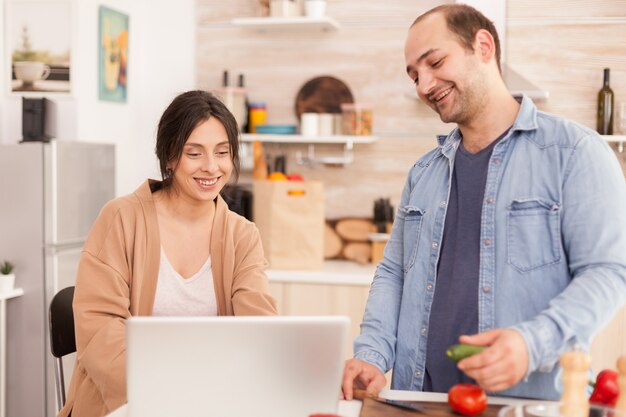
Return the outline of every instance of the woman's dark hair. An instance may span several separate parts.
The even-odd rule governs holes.
[[[501,72],[500,62],[501,56],[501,50],[499,37],[494,24],[480,12],[471,6],[463,4],[446,4],[435,7],[421,15],[413,22],[412,26],[420,21],[427,16],[436,13],[442,13],[446,21],[447,28],[459,38],[461,45],[470,51],[474,52],[473,45],[476,33],[481,29],[488,31],[493,36],[496,49],[495,56],[498,68]]]
[[[239,132],[238,125],[233,115],[221,101],[209,92],[198,90],[183,93],[177,96],[166,109],[161,117],[158,126],[155,151],[160,163],[160,169],[163,180],[162,187],[166,188],[171,186],[173,176],[172,171],[168,167],[168,163],[174,161],[178,162],[181,158],[184,146],[189,137],[198,124],[214,117],[221,122],[226,131],[228,139],[234,171],[233,177],[235,182],[239,175],[240,169],[239,144]]]

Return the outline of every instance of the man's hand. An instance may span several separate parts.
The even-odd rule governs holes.
[[[353,390],[356,388],[366,390],[368,395],[377,396],[380,391],[386,386],[386,378],[378,368],[366,362],[356,359],[349,359],[345,363],[342,386],[342,390],[344,399],[349,400],[353,400]]]
[[[511,329],[495,329],[469,336],[460,336],[460,343],[487,347],[484,351],[464,359],[458,363],[458,368],[478,383],[485,391],[496,392],[507,389],[518,383],[526,374],[529,366],[528,349],[524,338],[518,331]]]

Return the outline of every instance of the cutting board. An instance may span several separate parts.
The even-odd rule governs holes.
[[[461,415],[454,412],[447,403],[439,402],[418,402],[424,409],[424,413],[417,411],[409,410],[378,402],[369,398],[363,399],[363,405],[360,413],[360,417],[412,417],[425,415],[435,417],[462,417]],[[499,410],[504,406],[500,405],[488,405],[487,409],[477,417],[497,417]]]
[[[298,118],[304,113],[308,112],[319,113],[341,113],[341,103],[353,103],[354,101],[352,94],[349,88],[343,81],[331,76],[320,76],[307,81],[301,88],[296,96],[295,107],[295,112]]]

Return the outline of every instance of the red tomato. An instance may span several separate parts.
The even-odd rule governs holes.
[[[303,181],[303,179],[302,175],[297,173],[295,173],[287,175],[287,179],[290,181]]]
[[[448,402],[453,409],[459,413],[468,416],[474,416],[483,412],[487,406],[487,397],[484,391],[477,385],[465,383],[460,383],[451,387],[448,393]]]
[[[309,415],[309,417],[341,417],[341,416],[334,414],[311,414],[313,415]]]

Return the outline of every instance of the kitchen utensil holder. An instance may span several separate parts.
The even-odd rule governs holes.
[[[305,157],[301,151],[296,151],[296,163],[299,165],[311,165],[315,164],[330,165],[341,165],[350,164],[354,161],[353,148],[353,141],[349,140],[345,142],[343,149],[343,155],[318,157],[315,156],[315,144],[308,144],[307,155]]]

